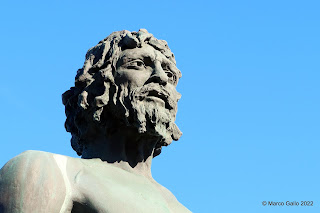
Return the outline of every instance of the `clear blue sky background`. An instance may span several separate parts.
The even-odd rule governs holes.
[[[82,67],[86,51],[114,31],[126,29],[132,32],[144,27],[158,38],[166,40],[176,56],[178,68],[184,73],[177,89],[183,94],[179,104],[177,123],[184,134],[179,141],[164,149],[162,154],[154,159],[152,171],[155,179],[174,193],[180,202],[194,212],[230,213],[299,212],[303,213],[320,212],[320,133],[320,62],[320,2],[316,0],[297,1],[293,0],[225,1],[95,1],[13,1],[3,0],[0,4],[0,46],[1,82],[0,86],[1,138],[0,167],[13,157],[26,150],[42,150],[76,157],[69,143],[70,135],[64,131],[64,108],[61,102],[61,94],[71,86],[77,69]],[[313,201],[314,207],[263,207],[261,201],[304,201]]]

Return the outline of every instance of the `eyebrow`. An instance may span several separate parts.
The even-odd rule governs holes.
[[[120,57],[118,61],[118,63],[121,62],[121,66],[124,62],[124,59],[132,60],[136,59],[140,59],[143,60],[147,58],[148,58],[152,61],[154,61],[157,60],[155,59],[160,57],[155,57],[157,56],[156,55],[148,53],[149,52],[139,52],[136,54],[128,54],[130,55],[125,54]],[[177,68],[176,64],[169,59],[167,58],[163,54],[161,55],[165,57],[161,57],[160,56],[161,61],[160,62],[165,64],[168,65],[169,65],[170,70],[174,72],[179,79],[181,76],[181,71]]]

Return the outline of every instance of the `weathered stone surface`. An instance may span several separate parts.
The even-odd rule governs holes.
[[[40,151],[27,151],[9,161],[0,171],[0,212],[90,212],[105,212],[112,213],[137,212],[141,213],[170,212],[190,212],[176,200],[172,193],[155,181],[151,174],[151,162],[154,157],[160,154],[162,146],[167,146],[174,140],[178,140],[182,134],[174,122],[177,110],[177,103],[181,96],[175,89],[182,72],[177,69],[174,57],[166,42],[158,39],[143,29],[137,32],[121,31],[113,33],[94,47],[88,50],[83,68],[79,69],[76,76],[75,85],[63,94],[63,103],[66,108],[66,130],[72,134],[71,144],[73,149],[83,158],[79,159]]]

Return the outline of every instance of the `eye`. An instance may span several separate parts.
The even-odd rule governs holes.
[[[169,84],[170,83],[176,85],[177,83],[177,78],[175,74],[174,74],[170,71],[165,71],[168,77]]]
[[[177,78],[175,74],[174,74],[172,70],[171,72],[170,66],[167,64],[164,63],[160,66],[162,66],[162,68],[165,72],[167,74],[169,83],[176,85],[177,83]]]
[[[144,66],[144,63],[141,61],[137,61],[135,62],[137,66],[142,67],[140,66]]]
[[[170,78],[174,77],[172,76],[174,75],[170,72],[167,72],[167,76]]]
[[[137,70],[145,68],[145,65],[143,61],[139,59],[131,61],[130,61],[124,64],[123,67],[127,68],[128,69],[135,69]]]

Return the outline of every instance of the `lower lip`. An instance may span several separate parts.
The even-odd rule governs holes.
[[[145,98],[147,99],[145,100],[149,100],[157,102],[164,106],[165,103],[164,100],[163,100],[160,98],[153,96],[149,96]]]

